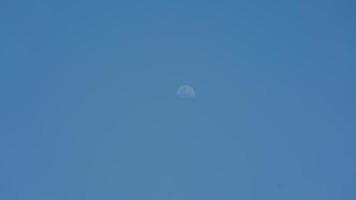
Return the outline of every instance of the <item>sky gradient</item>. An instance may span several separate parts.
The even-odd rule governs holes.
[[[0,200],[11,200],[218,200],[356,200],[356,0],[335,0],[263,1],[259,0],[223,1],[182,0],[178,1],[71,0],[1,0],[0,8]],[[186,100],[176,97],[178,86],[186,84],[195,88],[195,98]]]

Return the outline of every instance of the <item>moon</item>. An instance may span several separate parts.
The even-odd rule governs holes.
[[[176,94],[178,97],[186,99],[191,99],[195,97],[195,91],[193,87],[189,85],[182,85],[178,87]]]

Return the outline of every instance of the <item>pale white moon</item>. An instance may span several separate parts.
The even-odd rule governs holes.
[[[182,98],[191,99],[189,98],[194,98],[195,96],[195,92],[193,87],[189,85],[183,85],[178,88],[176,93],[178,97]]]

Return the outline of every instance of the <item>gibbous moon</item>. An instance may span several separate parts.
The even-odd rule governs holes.
[[[177,90],[176,95],[181,98],[190,99],[195,97],[195,92],[192,86],[188,85],[184,85],[180,86]]]

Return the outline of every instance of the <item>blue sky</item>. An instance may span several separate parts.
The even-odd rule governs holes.
[[[356,2],[351,0],[249,1],[162,1],[88,1],[1,0],[0,8],[0,200],[87,200],[108,199],[139,200],[143,199],[162,200],[237,200],[286,200],[315,199],[330,200],[356,200],[356,38]],[[176,89],[183,84],[193,85],[197,97],[188,100],[177,98]]]

